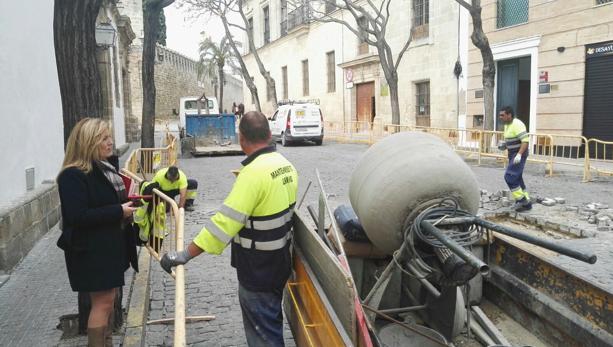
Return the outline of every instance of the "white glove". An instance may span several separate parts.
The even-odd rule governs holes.
[[[521,156],[522,155],[518,154],[514,157],[513,162],[513,164],[516,165],[520,163],[521,161]]]

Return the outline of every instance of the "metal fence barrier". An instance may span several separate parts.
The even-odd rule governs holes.
[[[498,143],[504,140],[503,132],[477,129],[443,128],[403,125],[385,124],[381,122],[333,122],[327,121],[325,125],[326,138],[342,142],[365,143],[372,144],[385,137],[398,132],[409,131],[420,131],[430,133],[440,138],[451,146],[457,152],[469,158],[476,158],[480,166],[483,158],[493,158],[505,165],[509,164],[507,154],[497,148]],[[545,134],[529,133],[529,162],[545,164],[548,176],[554,176],[554,167],[567,166],[575,169],[585,183],[593,179],[592,174],[613,176],[613,142],[608,142],[595,139],[588,139],[583,136],[555,134]]]
[[[176,164],[177,156],[177,150],[176,146],[177,142],[175,137],[167,132],[163,139],[164,147],[154,148],[139,148],[133,151],[126,162],[125,168],[132,173],[144,175],[153,175],[158,169]]]
[[[176,202],[157,189],[153,189],[153,195],[150,203],[151,213],[145,218],[150,218],[150,225],[149,238],[145,246],[148,251],[158,262],[163,254],[173,250],[181,252],[184,248],[184,212],[183,208],[179,208]],[[175,286],[174,335],[174,341],[173,346],[186,346],[185,313],[185,275],[183,266],[177,266],[174,271]],[[125,166],[121,171],[122,174],[128,177],[132,180],[131,191],[136,190],[138,193],[138,188],[144,179],[140,176],[130,170],[130,166],[136,163],[127,161]],[[138,153],[148,153],[142,149],[133,152],[130,158],[141,158]],[[170,150],[173,149],[174,139],[166,149]],[[172,156],[168,155],[164,158],[169,158]],[[174,164],[174,162],[169,162],[169,164]],[[136,167],[142,167],[140,164]]]

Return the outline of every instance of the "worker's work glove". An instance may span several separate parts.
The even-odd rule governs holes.
[[[513,160],[513,164],[516,165],[520,163],[521,161],[521,154],[517,154],[514,158]]]
[[[171,274],[171,268],[179,265],[183,265],[187,263],[192,257],[189,253],[187,249],[179,252],[173,251],[167,253],[161,258],[160,263],[161,266],[167,273]]]
[[[500,151],[502,151],[506,150],[506,142],[504,141],[499,141],[497,147]]]

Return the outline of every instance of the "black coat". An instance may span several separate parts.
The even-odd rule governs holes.
[[[77,168],[68,168],[62,171],[58,178],[58,188],[61,202],[62,220],[62,233],[57,245],[64,250],[69,280],[73,291],[82,291],[87,292],[104,290],[124,286],[124,273],[130,265],[138,272],[134,234],[129,225],[122,227],[123,214],[120,199],[112,184],[98,167],[93,163],[93,169],[87,174]],[[116,158],[110,162],[117,166]]]

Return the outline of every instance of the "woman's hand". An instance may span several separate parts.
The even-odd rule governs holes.
[[[123,214],[123,218],[126,219],[132,217],[133,212],[136,210],[136,207],[132,207],[133,203],[132,201],[129,201],[121,205],[122,206]]]

